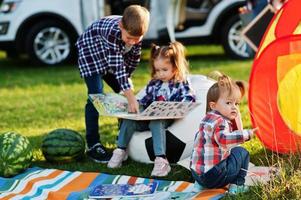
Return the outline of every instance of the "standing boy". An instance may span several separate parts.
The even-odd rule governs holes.
[[[147,31],[149,23],[149,13],[147,9],[138,5],[133,5],[126,8],[122,16],[108,16],[94,22],[79,38],[76,44],[78,51],[78,60],[80,75],[84,78],[89,94],[103,93],[103,80],[116,92],[122,91],[127,99],[129,107],[128,112],[138,112],[138,103],[134,95],[129,79],[131,75],[137,66],[140,60],[141,50],[141,40]],[[88,148],[87,155],[96,162],[103,163],[108,162],[111,156],[100,142],[99,135],[99,124],[98,126],[99,115],[92,103],[88,98],[85,108],[86,137]]]

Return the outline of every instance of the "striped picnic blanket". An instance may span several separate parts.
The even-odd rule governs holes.
[[[12,178],[6,178],[0,177],[0,200],[35,200],[33,199],[41,200],[45,199],[50,200],[61,200],[66,199],[71,200],[84,199],[88,199],[89,194],[93,187],[100,184],[132,184],[139,183],[158,182],[158,187],[157,191],[166,191],[178,193],[191,193],[193,187],[193,183],[181,181],[171,181],[152,179],[129,176],[121,175],[112,175],[103,173],[89,172],[83,172],[75,171],[75,172],[53,169],[44,169],[36,167],[28,169],[24,172]],[[195,195],[194,198],[199,200],[206,199],[218,199],[223,196],[225,189],[217,189],[215,190],[205,190],[200,193]]]

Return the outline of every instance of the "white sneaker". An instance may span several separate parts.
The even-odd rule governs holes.
[[[122,162],[126,160],[127,160],[128,156],[126,151],[122,149],[118,148],[113,151],[113,154],[110,160],[107,165],[108,168],[118,168],[122,166]]]
[[[154,163],[154,167],[152,171],[151,176],[161,177],[165,176],[169,175],[168,174],[171,170],[171,168],[168,161],[166,161],[168,160],[161,157],[156,157]]]

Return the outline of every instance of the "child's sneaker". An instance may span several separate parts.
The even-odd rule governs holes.
[[[156,157],[154,163],[154,167],[151,173],[151,176],[161,177],[169,175],[168,174],[171,170],[171,168],[168,161],[166,161],[168,160],[161,157]]]
[[[113,155],[107,165],[108,168],[117,168],[121,167],[123,161],[125,161],[128,157],[127,152],[125,150],[118,148],[113,151]]]
[[[88,149],[86,153],[89,158],[98,163],[107,163],[110,159],[112,155],[111,153],[107,152],[106,148],[101,144],[99,143],[95,144],[95,145]]]
[[[242,185],[230,184],[228,192],[230,194],[234,194],[243,193],[249,191],[249,187],[245,185]]]

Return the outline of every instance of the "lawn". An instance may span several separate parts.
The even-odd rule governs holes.
[[[109,169],[103,164],[98,164],[94,163],[87,158],[79,162],[75,162],[62,165],[46,162],[43,156],[40,148],[43,136],[52,130],[59,128],[67,128],[75,130],[79,132],[84,136],[85,131],[84,120],[84,106],[87,98],[85,85],[79,74],[76,64],[65,65],[55,67],[33,66],[26,60],[19,61],[6,59],[3,53],[0,52],[0,133],[10,131],[14,131],[28,137],[34,148],[34,158],[33,165],[43,167],[70,170],[91,171],[149,177],[152,169],[152,165],[138,163],[130,160],[125,163],[124,167],[116,170]],[[250,151],[251,161],[257,165],[270,165],[279,164],[283,166],[284,173],[280,180],[266,186],[257,187],[250,192],[241,197],[241,199],[247,198],[256,199],[260,198],[265,199],[276,199],[284,195],[284,197],[301,198],[300,190],[301,188],[300,183],[295,184],[296,180],[300,180],[300,171],[294,172],[298,169],[300,162],[289,156],[279,156],[265,150],[257,138],[243,145]],[[231,60],[223,55],[222,49],[217,46],[192,46],[188,48],[188,57],[191,68],[190,67],[191,74],[207,74],[211,71],[218,70],[236,79],[248,81],[252,63],[252,61],[239,61]],[[112,150],[116,147],[115,142],[117,131],[117,120],[114,118],[102,118],[100,124],[101,139],[106,147]],[[133,76],[136,92],[140,90],[149,80],[149,72],[147,59],[149,52],[144,50],[143,55],[143,59],[141,63]],[[166,179],[171,180],[179,180],[192,181],[189,171],[179,166],[172,166],[172,171]],[[246,101],[244,100],[241,107],[243,122],[246,128],[251,128],[250,118]],[[290,191],[294,191],[293,196],[287,194],[287,186]],[[280,194],[268,194],[269,189]],[[110,92],[107,86],[105,92]],[[288,167],[285,163],[289,163]]]

